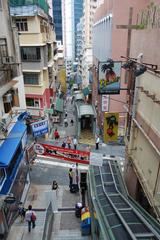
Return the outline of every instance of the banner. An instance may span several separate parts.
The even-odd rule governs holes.
[[[118,127],[119,117],[119,113],[112,113],[108,112],[107,114],[107,111],[104,115],[104,142],[106,143],[110,141],[117,141],[118,135]]]
[[[121,67],[121,62],[119,61],[109,62],[111,61],[107,61],[105,62],[100,62],[99,65],[99,71],[98,88],[98,93],[101,94],[119,94],[120,92],[120,85]]]
[[[89,164],[90,154],[91,153],[87,151],[83,151],[66,148],[55,146],[48,144],[44,144],[36,143],[34,147],[34,150],[36,154],[43,155],[51,157],[58,158],[62,160],[70,161],[71,162],[85,164]]]

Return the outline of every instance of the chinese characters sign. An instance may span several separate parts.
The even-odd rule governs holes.
[[[98,90],[99,94],[119,94],[120,92],[120,85],[121,67],[121,62],[119,61],[115,61],[111,64],[107,61],[105,62],[100,62],[99,65],[99,73],[98,86]]]
[[[102,95],[102,112],[108,112],[109,110],[109,95]]]
[[[31,124],[33,135],[35,137],[41,136],[47,133],[48,133],[48,120],[41,120],[43,121],[39,121]]]
[[[104,142],[106,143],[110,141],[116,141],[118,137],[118,127],[119,117],[119,113],[112,113],[108,112],[107,114],[107,111],[104,115]]]

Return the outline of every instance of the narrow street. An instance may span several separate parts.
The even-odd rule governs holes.
[[[25,240],[30,239],[35,240],[39,239],[43,235],[43,231],[45,216],[45,210],[48,206],[49,199],[54,202],[52,194],[51,186],[54,179],[59,183],[59,187],[56,201],[58,205],[58,211],[54,212],[54,219],[52,228],[51,239],[60,240],[72,240],[86,240],[90,237],[81,236],[80,223],[80,219],[75,216],[75,204],[82,201],[81,192],[74,194],[70,194],[69,188],[68,169],[71,167],[75,167],[75,164],[64,162],[66,161],[42,157],[39,156],[35,161],[34,165],[32,166],[30,174],[31,178],[31,185],[25,201],[25,207],[27,208],[30,203],[36,212],[37,216],[36,227],[29,235],[27,225],[25,222],[21,223],[19,217],[15,222],[11,228],[11,230],[7,240],[11,240],[16,233],[16,240]],[[54,124],[54,127],[52,128],[47,140],[43,139],[44,138],[37,139],[37,143],[47,143],[52,144],[56,146],[61,146],[63,141],[65,141],[67,136],[74,137],[75,133],[76,121],[74,113],[74,105],[71,105],[71,101],[67,101],[66,109],[68,114],[67,118],[69,123],[68,127],[64,127],[63,121],[59,124]],[[97,151],[106,155],[119,156],[123,161],[124,155],[124,146],[111,146],[101,143],[99,150],[95,150],[95,146],[91,146],[91,151]],[[55,141],[53,132],[56,128],[60,135],[60,139]],[[85,150],[88,145],[84,144],[78,144],[77,149],[81,150]],[[89,168],[86,166],[79,165],[79,170],[85,171]],[[71,126],[70,121],[71,119],[75,120],[73,126]],[[17,237],[17,232],[19,233]],[[73,143],[72,146],[73,149]]]

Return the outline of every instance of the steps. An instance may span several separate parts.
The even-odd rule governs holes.
[[[91,238],[88,236],[81,236],[81,231],[79,230],[61,230],[56,233],[53,233],[51,237],[51,240],[88,240]]]

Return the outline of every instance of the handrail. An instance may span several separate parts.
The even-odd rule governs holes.
[[[47,208],[46,207],[46,212],[44,222],[43,233],[42,240],[45,240],[50,239],[51,234],[52,226],[54,215],[52,207],[52,203],[50,201],[49,204]]]

